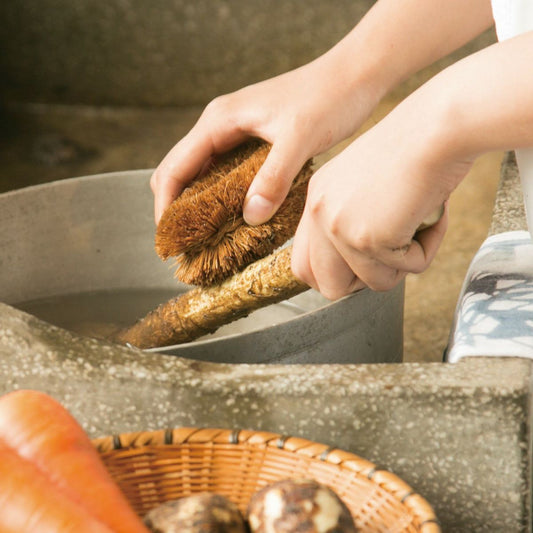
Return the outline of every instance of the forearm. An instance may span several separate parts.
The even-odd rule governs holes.
[[[332,72],[336,71],[342,78],[340,82],[357,90],[366,84],[381,97],[407,77],[457,49],[471,40],[493,24],[490,0],[378,0],[356,27],[334,47],[317,61],[330,64]]]
[[[411,113],[426,106],[426,120],[435,124],[435,138],[441,141],[434,147],[437,157],[475,157],[488,151],[513,149],[533,146],[533,72],[531,68],[531,60],[533,56],[533,31],[494,45],[474,54],[443,71],[412,96],[402,112]],[[439,149],[445,153],[439,154]]]

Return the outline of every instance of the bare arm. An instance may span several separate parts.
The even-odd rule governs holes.
[[[450,135],[450,147],[456,149],[458,154],[479,154],[490,150],[511,149],[533,146],[533,72],[531,68],[533,57],[533,32],[528,32],[490,47],[463,60],[438,77],[428,86],[426,98],[430,99],[445,84],[449,87],[442,105],[443,113],[448,117],[448,123],[454,123],[456,130],[455,134]]]
[[[434,227],[426,230],[413,239],[418,224],[430,213],[446,200],[467,173],[476,157],[487,151],[533,146],[533,73],[530,66],[533,55],[533,31],[476,53],[444,70],[412,94],[373,128],[357,139],[338,156],[312,176],[306,208],[296,235],[293,250],[293,269],[299,278],[334,299],[366,285],[378,290],[385,290],[395,285],[409,272],[421,272],[430,264],[442,239],[446,226],[446,216]]]
[[[359,128],[385,93],[406,77],[464,44],[492,24],[490,0],[379,0],[355,28],[331,50],[307,65],[287,73],[218,98],[209,104],[195,126],[169,153],[157,168],[151,181],[155,199],[156,221],[168,205],[198,173],[212,155],[223,152],[252,136],[260,137],[273,144],[270,155],[251,186],[245,206],[245,218],[253,225],[267,220],[282,202],[295,175],[307,159],[326,150],[353,133]]]
[[[471,0],[467,2],[460,0],[402,0],[378,0],[356,27],[342,40],[319,59],[342,65],[348,70],[348,76],[352,73],[356,91],[362,76],[374,87],[382,96],[409,76],[456,50],[493,25],[493,21],[490,0]]]

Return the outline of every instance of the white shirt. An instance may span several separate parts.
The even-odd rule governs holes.
[[[491,0],[493,15],[496,26],[496,31],[499,41],[505,40],[526,32],[533,31],[533,0]],[[533,148],[524,148],[515,150],[521,180],[529,231],[533,236]]]
[[[533,30],[533,0],[492,0],[492,5],[493,15],[496,25],[496,30],[499,42],[522,33]]]

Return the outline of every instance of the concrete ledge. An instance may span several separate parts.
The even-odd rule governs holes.
[[[511,151],[506,153],[502,162],[500,180],[494,206],[492,221],[490,229],[490,235],[512,231],[527,230],[527,224],[524,205],[523,196],[520,183],[520,176],[516,161],[515,153]]]
[[[91,436],[184,425],[260,429],[300,436],[352,451],[395,472],[432,503],[446,531],[528,531],[530,502],[531,452],[530,427],[532,363],[525,360],[469,359],[455,365],[433,364],[373,365],[227,365],[195,362],[176,357],[145,353],[75,336],[0,303],[0,394],[18,388],[34,388],[51,394],[73,412]]]
[[[2,89],[8,99],[50,102],[133,105],[187,105],[204,103],[220,94],[280,73],[312,59],[330,47],[347,32],[374,2],[370,0],[325,2],[321,0],[309,0],[305,3],[268,0],[261,2],[244,2],[240,0],[198,0],[168,0],[153,2],[139,0],[111,1],[27,0],[23,2],[1,2],[0,19],[4,21],[0,39],[0,69],[4,81]]]

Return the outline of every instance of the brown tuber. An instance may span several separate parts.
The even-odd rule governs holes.
[[[144,523],[152,533],[247,533],[245,522],[237,506],[223,496],[215,493],[206,492],[166,502],[149,511],[144,518]]]
[[[287,479],[270,484],[253,495],[248,506],[247,519],[252,533],[356,533],[357,529],[348,508],[335,492],[328,487],[313,480],[305,479]]]
[[[280,250],[251,264],[243,271],[217,285],[205,288],[197,287],[161,305],[132,326],[115,334],[114,339],[122,344],[129,344],[142,349],[188,342],[215,331],[221,326],[243,317],[257,309],[278,302],[296,295],[308,289],[307,285],[295,278],[290,268],[290,247]]]

